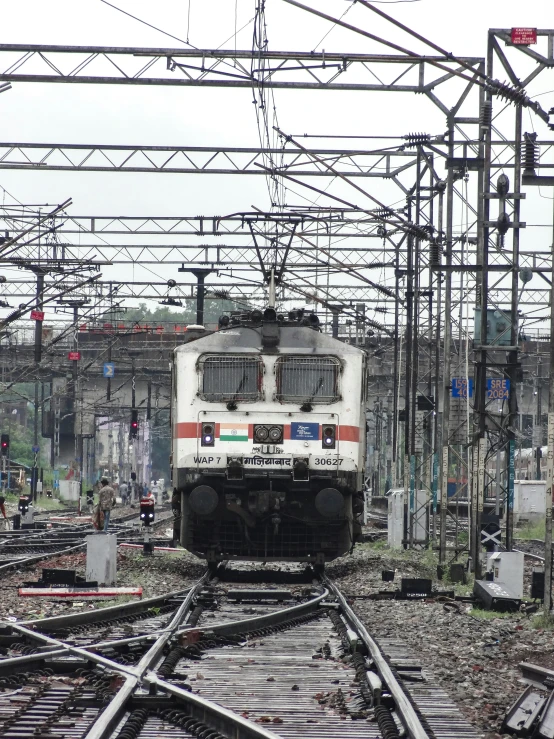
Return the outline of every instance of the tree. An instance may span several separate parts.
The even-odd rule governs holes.
[[[150,325],[154,325],[167,323],[184,325],[196,323],[196,299],[186,299],[181,310],[171,306],[160,305],[152,310],[144,303],[140,303],[137,308],[127,310],[123,317],[126,322],[148,323]],[[239,304],[223,296],[221,297],[206,297],[204,307],[204,323],[209,324],[217,324],[219,316],[233,312],[249,310],[246,304]],[[113,318],[108,313],[106,320],[112,322]]]

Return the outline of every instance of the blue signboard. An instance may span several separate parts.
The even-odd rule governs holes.
[[[498,399],[505,400],[509,399],[510,379],[488,378],[487,383],[486,399],[491,400]],[[473,378],[460,377],[462,378],[452,378],[452,398],[467,398],[469,389],[469,397],[473,398],[473,389],[474,385]]]
[[[103,374],[104,378],[113,378],[115,374],[115,363],[111,362],[107,362],[103,364]]]
[[[452,378],[452,398],[468,398],[468,386],[469,388],[469,397],[473,397],[473,378],[468,378],[463,377],[459,378]]]
[[[319,423],[307,423],[293,422],[291,425],[291,440],[319,440]]]
[[[508,400],[510,387],[510,379],[493,379],[489,378],[487,381],[487,395],[486,393],[487,400],[499,399]]]

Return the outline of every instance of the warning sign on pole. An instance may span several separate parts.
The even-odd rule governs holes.
[[[44,312],[39,310],[32,310],[30,316],[30,320],[43,321],[44,319]]]
[[[78,351],[70,351],[68,354],[68,359],[71,361],[77,361],[81,359],[81,353]]]
[[[512,44],[517,45],[528,45],[537,43],[537,28],[526,28],[518,27],[511,29],[511,40]]]

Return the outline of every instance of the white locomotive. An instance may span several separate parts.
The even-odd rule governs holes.
[[[350,550],[359,534],[363,506],[362,485],[364,477],[366,422],[365,418],[366,360],[364,351],[320,333],[317,316],[292,313],[286,319],[270,307],[263,312],[256,310],[239,318],[221,317],[219,330],[178,347],[174,352],[172,403],[172,460],[174,499],[181,508],[180,540],[183,546],[212,563],[226,559],[309,561],[319,565]]]

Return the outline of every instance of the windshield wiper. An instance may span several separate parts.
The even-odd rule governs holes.
[[[238,396],[246,384],[248,379],[248,375],[245,370],[243,374],[242,378],[234,394],[234,399],[237,399]]]
[[[313,392],[311,396],[307,402],[311,403],[315,398],[317,395],[319,390],[323,387],[324,381],[323,375],[322,377],[321,375],[316,386],[313,391]]]

